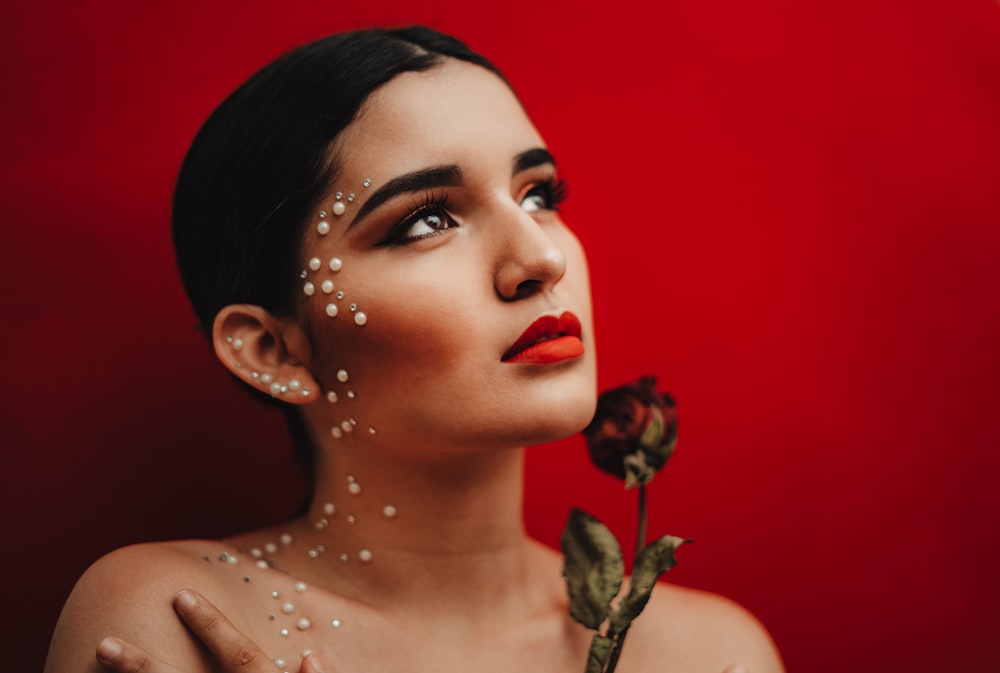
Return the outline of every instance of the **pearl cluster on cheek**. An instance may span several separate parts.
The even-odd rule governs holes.
[[[249,380],[255,385],[261,387],[273,396],[277,397],[288,394],[298,393],[303,397],[311,396],[311,390],[303,385],[299,379],[293,378],[285,382],[276,381],[272,373],[266,371],[260,372],[253,370],[249,373]],[[244,343],[242,338],[229,335],[225,337],[226,342],[237,353],[243,349]],[[240,370],[244,368],[242,363],[237,359],[234,363],[235,368]]]
[[[310,272],[319,272],[326,267],[332,273],[338,273],[343,267],[343,261],[338,257],[332,257],[326,265],[319,257],[313,257],[307,262],[308,269],[303,269],[300,274],[300,278],[305,281],[303,285],[303,291],[305,295],[310,297],[317,296],[317,291],[329,297],[325,309],[326,315],[331,318],[336,318],[340,313],[340,309],[335,300],[343,300],[346,296],[344,290],[338,290],[332,278],[309,280]],[[357,326],[364,326],[369,319],[365,312],[359,311],[356,303],[351,303],[348,308],[354,315],[354,321]]]
[[[306,281],[303,286],[303,293],[311,297],[316,295],[318,290],[325,295],[334,295],[337,300],[342,300],[346,297],[343,290],[337,290],[332,278],[316,279],[319,283],[309,280],[309,272],[320,272],[324,267],[323,261],[318,257],[313,257],[307,262],[308,269],[303,269],[300,275],[301,279]],[[329,212],[338,217],[344,215],[347,210],[347,203],[353,204],[356,200],[356,195],[352,192],[345,194],[341,191],[337,191],[332,205]],[[321,236],[327,235],[331,230],[327,210],[320,210],[319,215],[319,222],[316,226],[317,233]],[[358,310],[357,303],[351,303],[348,308],[354,315],[354,322],[359,326],[366,325],[368,317],[365,312]],[[325,266],[333,273],[339,272],[343,266],[343,261],[338,257],[332,257]],[[331,300],[326,304],[325,311],[328,317],[335,318],[340,314],[339,306],[333,301],[331,296]],[[365,178],[362,183],[365,188],[370,187],[372,183],[371,179]]]

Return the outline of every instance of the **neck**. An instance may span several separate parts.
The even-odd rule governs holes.
[[[304,547],[303,562],[295,567],[315,583],[325,584],[339,593],[375,607],[410,609],[468,609],[487,602],[493,605],[511,594],[511,589],[537,580],[538,547],[528,539],[522,523],[523,448],[450,454],[437,460],[422,457],[419,463],[405,456],[346,446],[339,451],[325,452],[317,467],[315,498],[309,513],[299,524],[296,545]],[[307,558],[312,549],[316,558]]]

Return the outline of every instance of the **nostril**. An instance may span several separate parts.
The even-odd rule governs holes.
[[[541,291],[543,285],[541,281],[532,279],[530,280],[524,280],[518,284],[515,291],[515,296],[511,299],[522,299],[533,295]]]

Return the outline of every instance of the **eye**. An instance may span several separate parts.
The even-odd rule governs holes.
[[[444,209],[432,207],[410,217],[405,223],[399,234],[399,242],[405,242],[411,240],[415,240],[436,234],[447,229],[452,228],[455,224]]]
[[[447,230],[459,226],[449,213],[450,205],[446,195],[429,193],[423,195],[419,201],[414,204],[409,213],[399,221],[378,245],[383,246],[405,245],[426,238],[438,235]]]
[[[566,198],[566,188],[564,182],[553,178],[537,184],[528,191],[521,200],[520,205],[526,212],[536,212],[546,210],[557,210],[559,204]]]

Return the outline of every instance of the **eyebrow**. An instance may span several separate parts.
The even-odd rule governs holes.
[[[372,211],[390,199],[400,194],[421,191],[443,186],[454,186],[460,183],[462,178],[461,169],[456,165],[447,165],[418,170],[394,178],[376,190],[363,204],[349,225],[348,230]]]
[[[514,160],[514,164],[513,175],[540,165],[556,165],[555,159],[548,150],[541,148],[533,148],[517,155]]]
[[[444,186],[455,186],[461,183],[463,175],[458,165],[444,165],[410,172],[392,179],[375,191],[360,208],[348,226],[348,230],[374,210],[399,194],[417,192]],[[514,156],[512,174],[516,174],[541,165],[556,165],[554,157],[545,148],[532,148]]]

